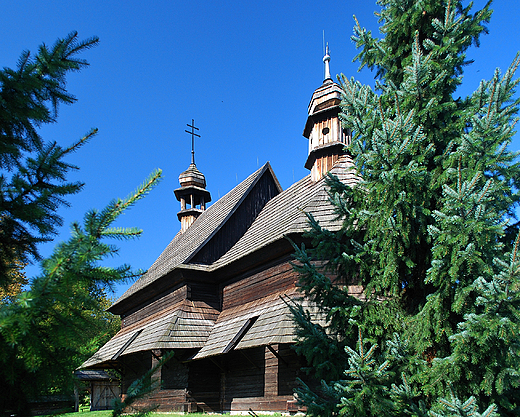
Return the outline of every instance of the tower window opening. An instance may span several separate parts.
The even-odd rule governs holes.
[[[324,127],[322,130],[322,134],[325,135],[327,135],[330,131],[331,130],[327,127]]]

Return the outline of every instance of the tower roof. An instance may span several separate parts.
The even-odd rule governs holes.
[[[205,176],[197,168],[194,162],[189,165],[188,169],[183,172],[179,175],[179,182],[182,188],[183,187],[196,186],[202,188],[206,188],[206,183]]]
[[[179,175],[180,188],[174,189],[174,194],[181,204],[181,209],[177,214],[178,218],[181,223],[181,232],[184,233],[206,208],[206,203],[211,202],[211,195],[206,189],[206,182],[205,177],[197,168],[195,164],[194,151],[194,140],[195,136],[200,137],[194,130],[200,130],[196,127],[192,118],[192,124],[187,124],[191,131],[185,130],[185,132],[191,135],[192,144],[191,157],[191,162],[187,170],[186,170]]]
[[[332,80],[330,73],[330,57],[328,44],[323,58],[324,66],[324,81],[314,92],[308,107],[308,118],[304,129],[303,136],[309,140],[309,151],[305,166],[307,169],[311,170],[311,177],[314,182],[323,177],[338,161],[341,155],[345,154],[345,148],[350,142],[350,133],[342,127],[341,121],[339,118],[342,90],[340,86]]]

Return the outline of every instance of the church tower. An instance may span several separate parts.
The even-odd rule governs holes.
[[[206,189],[206,182],[205,177],[197,168],[195,164],[194,153],[194,136],[201,137],[193,131],[199,129],[194,126],[194,119],[191,124],[186,126],[191,127],[191,131],[185,131],[192,135],[192,153],[191,162],[187,170],[183,172],[179,175],[179,182],[181,187],[174,190],[175,195],[177,199],[181,204],[181,209],[177,214],[178,218],[181,223],[181,233],[184,233],[206,208],[206,203],[211,202],[211,195]]]
[[[309,141],[309,152],[305,167],[311,171],[311,177],[313,181],[317,181],[323,177],[332,167],[340,157],[346,153],[344,148],[350,144],[351,137],[349,132],[341,128],[341,122],[339,118],[341,97],[342,90],[339,85],[332,80],[330,73],[330,58],[328,45],[323,59],[325,67],[325,75],[323,83],[313,94],[308,109],[308,117],[303,134]]]

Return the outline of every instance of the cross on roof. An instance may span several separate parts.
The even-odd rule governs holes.
[[[193,131],[195,130],[199,130],[199,128],[195,127],[194,123],[194,119],[192,119],[192,124],[187,124],[187,126],[191,128],[191,131],[186,130],[184,131],[192,136],[192,148],[191,152],[192,156],[191,161],[192,164],[195,164],[194,155],[194,137],[196,136],[200,138],[201,136]]]

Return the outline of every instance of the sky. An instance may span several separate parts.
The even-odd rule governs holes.
[[[127,263],[136,268],[148,269],[181,227],[177,217],[180,206],[172,191],[179,187],[178,175],[189,166],[191,158],[191,138],[185,131],[193,118],[201,136],[195,143],[195,159],[198,169],[204,174],[213,203],[266,162],[270,162],[283,190],[309,173],[304,166],[309,145],[302,135],[312,92],[323,82],[323,33],[330,48],[332,75],[342,73],[373,85],[373,73],[367,70],[358,72],[358,63],[351,62],[357,52],[351,37],[355,14],[362,26],[378,34],[375,1],[311,1],[163,0],[158,1],[70,0],[8,0],[3,3],[0,18],[0,66],[13,68],[23,50],[35,51],[42,42],[50,45],[75,30],[81,39],[98,36],[100,45],[80,55],[89,61],[90,67],[69,76],[67,89],[78,98],[76,104],[60,107],[58,123],[41,128],[42,138],[66,146],[79,139],[92,128],[99,128],[97,137],[66,160],[81,168],[69,177],[86,183],[83,192],[68,198],[72,207],[59,209],[64,221],[54,242],[41,247],[42,256],[49,256],[56,242],[69,239],[71,221],[81,221],[85,212],[92,208],[102,209],[112,198],[128,196],[157,168],[162,169],[164,179],[148,196],[120,218],[115,226],[143,228],[141,239],[117,244],[120,248],[119,255],[105,263],[111,266]],[[516,0],[496,0],[488,35],[482,36],[480,48],[471,48],[467,54],[475,63],[466,68],[460,95],[465,96],[476,88],[481,79],[489,79],[497,67],[506,70],[520,49],[520,8]],[[517,134],[512,144],[512,150],[520,150],[520,138]],[[28,277],[38,274],[38,266],[28,266]],[[128,284],[116,287],[115,297],[122,295]],[[475,10],[486,3],[482,0],[476,0]]]

